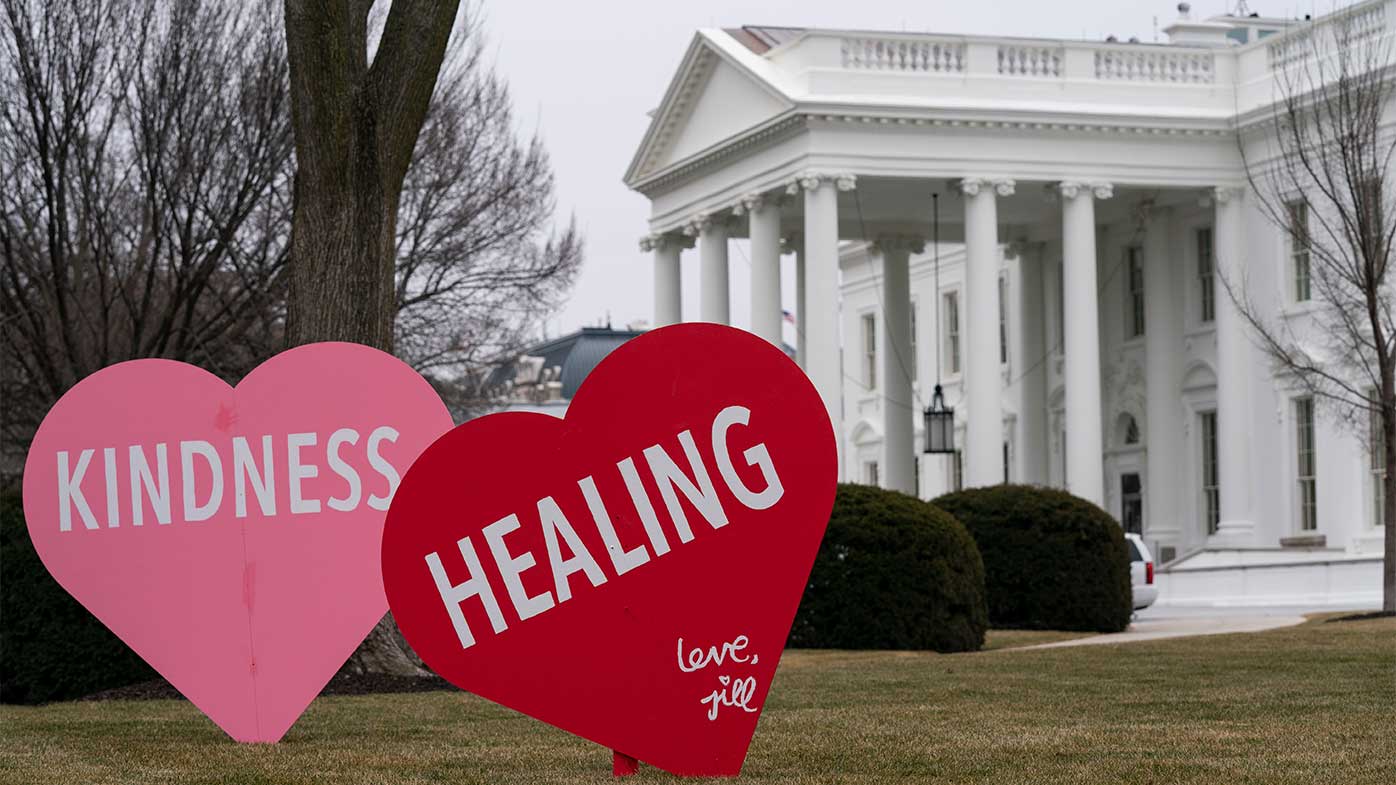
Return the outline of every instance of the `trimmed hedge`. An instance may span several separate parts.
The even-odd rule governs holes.
[[[1131,583],[1126,543],[1120,526],[1104,509],[1061,490],[1023,485],[1002,485],[960,491],[942,496],[932,502],[962,522],[976,542],[984,562],[990,623],[995,627],[1113,632],[1125,629],[1132,615]]]
[[[971,537],[957,520],[930,504],[910,496],[863,485],[840,484],[829,523],[788,641],[791,647],[851,649],[907,649],[949,652],[978,650],[982,645],[987,624],[983,563]]]
[[[36,703],[73,698],[154,678],[157,674],[54,581],[41,562],[28,536],[19,493],[0,494],[0,562],[3,566],[3,580],[0,584],[0,703]]]

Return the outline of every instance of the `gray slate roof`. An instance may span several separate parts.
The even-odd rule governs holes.
[[[641,331],[612,329],[607,327],[583,327],[579,331],[533,345],[525,349],[521,354],[543,357],[545,368],[557,366],[561,368],[562,397],[570,400],[588,374],[611,352],[627,341],[642,334]]]

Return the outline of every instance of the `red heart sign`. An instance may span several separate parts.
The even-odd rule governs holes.
[[[723,326],[688,324],[653,331],[620,347],[598,366],[577,394],[565,420],[531,413],[497,413],[460,425],[429,446],[408,471],[389,511],[383,537],[383,576],[390,605],[408,642],[436,672],[465,689],[678,775],[734,775],[739,773],[831,510],[837,476],[833,431],[823,402],[801,370],[777,348],[747,333]]]

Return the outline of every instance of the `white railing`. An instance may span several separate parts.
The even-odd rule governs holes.
[[[1271,69],[1282,69],[1304,59],[1308,54],[1311,48],[1312,36],[1312,30],[1306,30],[1289,33],[1267,47],[1268,59],[1268,64]]]
[[[1063,59],[1063,49],[1059,46],[1016,45],[1000,45],[997,51],[998,73],[1007,76],[1045,77],[1062,77]]]
[[[1211,83],[1216,80],[1215,55],[1209,52],[1168,51],[1158,47],[1126,47],[1097,50],[1094,55],[1095,77],[1102,80],[1172,83]]]
[[[1352,45],[1382,34],[1386,29],[1386,9],[1381,5],[1355,8],[1347,14],[1336,16],[1332,23],[1341,45]]]
[[[1318,26],[1313,23],[1307,23],[1279,37],[1267,46],[1268,67],[1273,70],[1286,68],[1313,56],[1318,50],[1333,46],[1340,49],[1355,46],[1384,34],[1387,29],[1387,13],[1386,4],[1360,6],[1336,14]],[[1315,39],[1315,35],[1323,35],[1324,39]]]
[[[898,38],[864,38],[842,38],[841,54],[843,67],[853,69],[929,73],[962,73],[965,68],[965,47],[963,43],[951,41],[921,40]]]
[[[774,56],[790,64],[792,71],[809,74],[816,91],[856,89],[853,82],[842,84],[838,71],[854,81],[886,75],[960,79],[964,90],[993,90],[977,80],[992,79],[1015,91],[1014,82],[1055,82],[1091,101],[1090,84],[1104,89],[1101,100],[1143,100],[1147,105],[1175,100],[1208,101],[1211,108],[1235,108],[1238,96],[1242,102],[1269,100],[1264,88],[1274,71],[1289,68],[1310,57],[1318,44],[1325,48],[1396,40],[1396,0],[1369,0],[1338,13],[1309,22],[1296,22],[1286,30],[1260,41],[1242,45],[1177,45],[900,33],[873,33],[814,30]],[[1147,92],[1131,95],[1119,88],[1147,87]],[[1217,89],[1240,91],[1229,96]]]

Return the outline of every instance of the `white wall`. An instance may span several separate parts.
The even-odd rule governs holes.
[[[1137,470],[1146,478],[1146,461],[1167,460],[1178,464],[1178,488],[1145,488],[1145,494],[1166,493],[1175,497],[1178,521],[1149,520],[1146,499],[1145,533],[1157,555],[1164,546],[1177,558],[1207,545],[1201,502],[1201,450],[1198,415],[1216,406],[1216,343],[1214,325],[1201,322],[1196,232],[1212,225],[1214,207],[1203,198],[1170,207],[1168,249],[1170,272],[1184,312],[1177,417],[1183,428],[1176,455],[1150,454],[1144,385],[1150,366],[1142,339],[1125,339],[1128,273],[1125,248],[1145,241],[1133,217],[1102,225],[1098,236],[1104,435],[1108,512],[1120,515],[1119,472]],[[1293,398],[1303,392],[1275,375],[1264,352],[1252,348],[1250,374],[1251,493],[1257,548],[1279,548],[1281,538],[1298,534]],[[862,315],[875,314],[878,325],[878,374],[885,345],[881,322],[880,260],[860,244],[849,243],[843,249],[841,329],[844,337],[844,415],[848,481],[863,482],[869,461],[883,466],[881,392],[863,387]],[[1329,548],[1358,553],[1378,550],[1381,531],[1372,526],[1370,474],[1361,429],[1338,418],[1335,408],[1318,403],[1316,433],[1319,529]],[[1028,461],[1048,462],[1042,473],[1053,485],[1061,482],[1060,456],[1048,417],[1046,455],[1027,455],[1014,426],[1025,403],[1022,374],[1032,362],[1044,362],[1048,405],[1061,393],[1061,357],[1058,351],[1060,242],[1051,234],[1055,222],[1048,219],[1032,238],[1042,244],[1044,341],[1048,357],[1023,357],[1014,339],[1022,327],[1015,304],[1019,282],[1017,260],[1001,261],[1000,272],[1008,278],[1010,348],[1002,406],[1013,455],[1012,481],[1020,481]],[[962,246],[942,249],[939,292],[934,291],[930,249],[911,260],[911,292],[916,306],[917,406],[928,405],[935,382],[935,348],[942,340],[939,294],[960,291],[961,345],[965,345]],[[1276,303],[1275,312],[1303,329],[1306,308],[1277,305],[1288,276],[1288,242],[1257,209],[1246,209],[1248,288],[1255,300]],[[952,457],[921,455],[920,496],[930,499],[950,490]],[[941,343],[942,386],[960,427],[956,444],[964,449],[962,426],[975,402],[961,398],[961,376],[947,373],[948,359]],[[1121,445],[1116,423],[1125,411],[1135,417],[1144,436],[1138,450]],[[1218,306],[1228,294],[1219,281],[1215,289]],[[922,448],[921,420],[918,416],[916,446]]]

